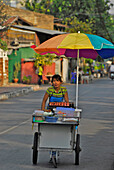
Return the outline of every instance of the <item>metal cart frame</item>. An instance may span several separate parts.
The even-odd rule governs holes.
[[[75,117],[77,118],[77,121],[75,122],[64,122],[60,121],[54,122],[45,122],[47,121],[42,122],[38,122],[38,132],[35,132],[34,135],[33,148],[32,146],[33,152],[33,164],[37,164],[38,155],[39,151],[43,150],[44,151],[50,151],[52,159],[52,162],[55,168],[57,168],[57,161],[58,155],[57,153],[62,152],[75,152],[75,157],[74,161],[75,165],[79,165],[79,154],[81,150],[80,147],[80,134],[78,134],[79,117]],[[52,153],[55,152],[56,152],[56,155]]]

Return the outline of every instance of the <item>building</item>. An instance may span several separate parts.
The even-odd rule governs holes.
[[[29,59],[33,57],[33,50],[29,47],[32,45],[38,45],[43,42],[52,37],[61,34],[65,33],[64,32],[53,30],[54,26],[54,17],[50,15],[41,14],[26,10],[12,7],[7,7],[6,5],[7,14],[9,17],[9,18],[4,24],[4,25],[9,27],[7,31],[7,33],[4,37],[4,40],[7,42],[8,46],[8,55],[10,60],[9,61],[9,81],[12,82],[13,80],[13,69],[15,62],[19,61],[21,64],[21,58],[23,63],[23,67],[25,70],[24,64],[26,61],[26,68],[27,66],[27,61],[31,68],[32,69],[34,61],[29,61],[31,60]],[[63,63],[62,64],[61,60],[57,61],[55,61],[56,63],[54,67],[56,67],[54,72],[52,74],[56,73],[60,74],[65,77],[63,79],[65,82],[66,80],[66,74],[64,75],[62,69],[66,59],[65,58]],[[23,70],[21,70],[20,79],[18,80],[22,81],[22,80]],[[46,68],[45,71],[45,75],[46,73],[47,75],[49,68]],[[37,82],[37,78],[36,77],[34,81],[33,79],[33,83]],[[68,71],[65,68],[66,72]],[[32,71],[35,72],[35,70]],[[68,67],[63,67],[66,68]],[[58,68],[57,66],[58,64]]]

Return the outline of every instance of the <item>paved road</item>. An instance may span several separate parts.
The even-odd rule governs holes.
[[[114,82],[109,79],[100,79],[95,81],[91,84],[83,84],[79,86],[79,108],[83,109],[81,121],[79,127],[79,131],[81,135],[81,145],[82,151],[80,154],[80,166],[74,166],[74,155],[70,153],[60,153],[60,160],[58,165],[58,169],[75,170],[73,169],[82,170],[114,170]],[[37,130],[37,126],[34,127],[34,130],[32,130],[31,115],[34,110],[38,108],[39,110],[41,103],[41,101],[47,87],[43,87],[43,89],[35,92],[31,92],[27,95],[9,99],[5,101],[0,101],[0,170],[42,170],[55,169],[52,165],[48,163],[49,159],[49,152],[41,152],[39,155],[39,164],[35,166],[32,165],[32,151],[33,133]],[[65,85],[68,89],[69,96],[71,101],[75,101],[75,85]]]

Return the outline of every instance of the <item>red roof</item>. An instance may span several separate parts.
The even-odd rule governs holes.
[[[6,26],[10,26],[11,25],[16,21],[20,20],[24,22],[30,26],[33,26],[33,24],[22,18],[18,16],[13,16],[9,18],[8,17],[7,21],[5,21],[3,25]]]
[[[10,25],[14,22],[15,22],[16,19],[17,21],[17,17],[16,16],[12,16],[14,17],[9,17],[11,18],[7,19],[7,21],[5,21],[3,25],[5,26],[9,26]]]

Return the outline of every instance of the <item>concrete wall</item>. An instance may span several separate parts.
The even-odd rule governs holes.
[[[9,84],[8,83],[8,61],[7,52],[4,52],[1,48],[0,51],[0,86],[5,85]]]
[[[34,62],[32,61],[26,61],[26,63],[24,59],[21,59],[21,81],[22,83],[23,76],[28,76],[29,74],[32,78],[31,83],[33,84],[37,84],[38,82],[38,75],[34,72],[36,72],[36,70],[34,66]],[[48,65],[43,67],[43,74],[42,79],[43,77],[43,82],[41,83],[44,83],[44,80],[48,80],[46,77],[46,75],[50,73],[52,75],[56,74],[55,73],[55,63],[52,63],[52,65]]]
[[[63,82],[67,82],[68,80],[68,59],[64,58],[63,59]]]
[[[54,60],[55,63],[55,74],[58,74],[62,76],[62,80],[63,80],[63,82],[66,82],[68,80],[68,59],[65,58],[63,58],[63,63],[61,63],[61,59],[58,59],[58,60]],[[61,64],[62,64],[62,73],[61,73]],[[61,75],[62,74],[62,75]]]
[[[19,16],[28,21],[32,23],[34,26],[35,27],[46,29],[53,30],[54,28],[54,16],[50,15],[43,14],[35,12],[34,12],[27,10],[16,8],[8,6],[6,6],[6,13],[10,16]]]
[[[26,76],[30,75],[32,78],[31,83],[36,84],[37,84],[38,80],[38,76],[35,74],[35,70],[34,63],[33,61],[28,62],[24,62],[24,59],[21,59],[21,83],[24,76]]]
[[[43,74],[42,78],[43,76],[43,81],[46,80],[48,80],[48,77],[45,76],[50,75],[54,75],[55,73],[55,63],[52,63],[52,65],[45,65],[43,68]]]
[[[55,74],[57,74],[61,75],[61,71],[60,66],[61,66],[60,59],[56,60],[54,60],[55,64]]]

